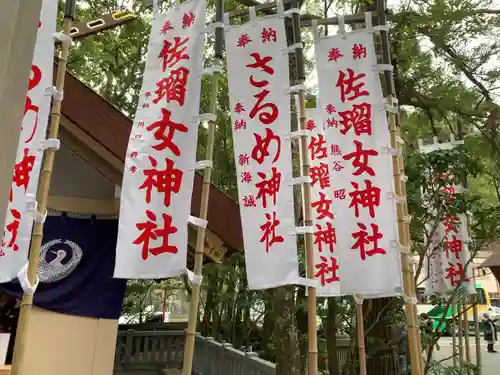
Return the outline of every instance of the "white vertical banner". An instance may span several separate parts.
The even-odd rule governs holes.
[[[284,18],[277,15],[260,19],[255,19],[241,26],[231,26],[225,31],[230,102],[240,210],[242,221],[247,276],[250,289],[265,289],[299,282],[298,263],[295,229],[290,129],[289,61],[284,23]]]
[[[392,153],[389,131],[377,64],[372,32],[365,30],[357,30],[349,34],[326,37],[317,37],[315,41],[315,55],[318,74],[320,105],[326,140],[336,151],[330,166],[333,199],[332,206],[337,237],[336,252],[339,268],[340,294],[358,294],[368,297],[402,295],[402,276],[397,226],[396,199],[394,192]],[[312,180],[326,178],[327,174],[322,170],[311,173]]]
[[[114,276],[118,278],[159,278],[179,276],[186,268],[188,230],[196,157],[199,116],[199,108],[204,57],[206,5],[204,0],[187,0],[178,7],[174,5],[168,13],[155,15],[153,19],[141,94],[128,145],[122,186],[119,225]]]
[[[309,155],[310,165],[311,191],[311,205],[313,217],[314,237],[314,277],[317,281],[316,286],[316,292],[319,297],[340,296],[339,270],[340,266],[336,255],[337,251],[337,232],[335,222],[335,217],[332,206],[333,199],[339,199],[339,192],[332,189],[329,168],[332,158],[338,154],[338,145],[333,145],[326,142],[321,112],[319,108],[306,109],[306,128],[311,134],[308,138],[307,150]]]
[[[10,281],[14,278],[27,261],[36,207],[35,202],[43,156],[47,128],[49,116],[52,93],[54,53],[54,34],[56,30],[56,24],[58,4],[58,0],[43,0],[36,40],[30,77],[20,84],[28,84],[28,90],[26,98],[24,114],[14,170],[10,195],[10,200],[6,214],[6,219],[0,253],[0,282]]]
[[[433,225],[428,223],[425,228],[429,234],[433,231],[431,239],[427,239],[430,243],[424,259],[424,267],[425,293],[429,295],[436,294],[443,295],[460,286],[466,294],[472,294],[476,293],[474,282],[472,277],[473,273],[468,244],[470,240],[468,233],[467,218],[465,214],[459,214],[457,215],[445,215],[439,223]],[[454,185],[450,175],[443,175],[441,181],[439,195],[443,207],[447,206],[456,198],[456,194],[460,194],[464,191],[462,185]],[[433,207],[434,212],[439,213],[442,208]]]

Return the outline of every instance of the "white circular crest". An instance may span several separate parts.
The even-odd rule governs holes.
[[[65,278],[76,269],[82,258],[83,253],[81,247],[74,242],[69,240],[56,239],[47,242],[41,247],[40,254],[40,263],[38,267],[38,275],[40,282],[47,283],[57,282]],[[67,251],[57,245],[63,244],[63,243],[71,248],[71,257],[64,265],[62,262],[68,255]],[[55,258],[48,262],[47,259],[47,253],[50,253],[56,254]]]

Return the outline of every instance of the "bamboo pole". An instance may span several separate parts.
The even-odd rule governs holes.
[[[359,375],[367,375],[366,363],[365,336],[363,316],[363,299],[358,296],[354,296],[356,304],[356,326],[358,338],[358,349],[360,370]]]
[[[464,304],[463,309],[463,328],[465,344],[465,359],[467,363],[471,363],[470,339],[469,334],[469,330],[468,311],[467,304]],[[470,299],[468,295],[466,301],[470,301]]]
[[[409,297],[405,302],[405,308],[408,330],[408,334],[410,358],[413,375],[424,375],[424,366],[421,345],[420,331],[418,321],[416,304],[413,300],[409,300],[415,298],[415,282],[410,262],[409,254],[403,252],[401,257],[402,261],[402,266],[404,290],[405,295]],[[408,209],[406,197],[406,185],[404,177],[404,160],[402,154],[393,157],[393,162],[395,194],[403,198],[397,205],[398,226],[399,240],[401,245],[406,249],[410,249],[411,239]],[[400,137],[400,128],[397,115],[389,112],[388,119],[391,143],[392,148],[403,150],[399,143]],[[382,60],[383,64],[391,64],[391,57],[389,35],[387,31],[381,31],[380,36]],[[384,87],[389,105],[394,105],[393,98],[396,94],[394,78],[391,72],[385,70],[384,75],[385,86]],[[385,11],[385,0],[376,0],[376,10],[379,25],[387,25],[387,15]]]
[[[459,352],[458,361],[459,367],[461,367],[464,360],[464,348],[463,331],[462,326],[463,328],[463,324],[461,312],[463,311],[463,308],[462,303],[458,302],[456,306],[457,308],[457,314],[456,325],[458,328],[458,346]]]
[[[190,305],[182,371],[182,375],[191,375],[195,346],[196,332],[201,286],[199,283],[193,283],[192,288],[192,296]],[[206,228],[198,227],[197,232],[197,239],[194,260],[194,273],[195,277],[201,277],[203,265],[205,237]],[[203,185],[201,195],[200,213],[199,218],[207,221],[209,195],[211,180],[212,168],[211,166],[204,169]],[[217,108],[219,73],[214,71],[211,80],[211,88],[209,112],[215,114]],[[216,127],[216,122],[210,121],[208,125],[208,133],[205,160],[212,161]],[[223,31],[219,28],[215,29],[216,34],[215,55],[214,62],[215,66],[220,66],[223,50]],[[222,22],[224,10],[224,0],[217,0],[216,5],[216,22]]]
[[[474,299],[473,304],[473,309],[474,329],[475,339],[476,357],[477,375],[482,375],[482,366],[481,339],[479,329],[479,323],[478,308],[477,306],[478,302],[478,298],[477,294],[472,298]],[[473,279],[474,287],[476,284],[476,280],[474,274]]]
[[[308,285],[308,375],[318,375],[318,369],[317,325],[316,323],[317,311],[317,305],[316,288]],[[306,270],[307,279],[314,280],[314,241],[312,233],[305,233]],[[303,184],[304,214],[304,224],[306,227],[313,226],[311,199],[311,188],[310,184]],[[301,162],[301,176],[309,176],[310,164],[310,160],[307,146],[307,135],[303,134],[300,138]],[[295,49],[295,56],[297,79],[297,84],[303,84],[305,80],[305,73],[303,53],[302,49]],[[299,115],[299,125],[301,130],[306,130],[306,96],[304,91],[299,91],[298,95]],[[300,16],[297,14],[292,14],[292,24],[294,44],[301,42],[300,24]],[[295,0],[294,5],[298,7]]]
[[[29,319],[33,306],[33,295],[28,294],[24,294],[21,304],[12,364],[11,375],[23,375],[24,354],[28,324]],[[37,211],[43,214],[47,212],[47,203],[56,149],[49,148],[45,153],[37,195],[37,200],[38,204]],[[33,231],[29,255],[29,263],[27,273],[29,282],[33,285],[37,279],[37,270],[40,258],[40,249],[42,244],[43,234],[43,223],[35,222],[33,227]],[[59,59],[56,80],[56,90],[62,92],[64,87],[67,63],[71,41],[67,40],[62,43],[62,49]],[[62,98],[57,99],[53,99],[48,138],[58,138],[61,113]],[[67,0],[65,6],[65,12],[63,28],[63,33],[69,36],[75,13],[75,0]]]
[[[309,345],[308,356],[308,375],[317,375],[318,369],[317,329],[316,324],[317,307],[316,304],[316,288],[308,286],[308,341]],[[307,278],[314,280],[314,254],[313,237],[312,233],[305,233],[305,242]],[[309,184],[303,184],[304,211],[304,226],[312,226],[311,188]],[[300,139],[300,144],[302,155],[302,176],[309,176],[310,162],[307,147],[307,135],[302,135]],[[306,130],[305,97],[304,91],[300,91],[298,96],[299,98],[299,112],[300,130]]]
[[[410,237],[409,222],[405,219],[408,218],[405,185],[402,177],[404,173],[404,163],[402,155],[393,157],[393,163],[395,190],[396,195],[404,198],[404,201],[400,201],[397,206],[399,239],[400,245],[408,249],[410,246]],[[405,302],[405,308],[408,331],[410,358],[413,371],[412,375],[423,375],[422,359],[422,355],[420,347],[420,331],[418,321],[416,317],[416,305],[407,299]],[[402,266],[404,290],[406,297],[414,297],[414,280],[410,265],[409,255],[403,252],[402,257]],[[389,114],[388,119],[391,138],[391,144],[393,148],[399,149],[398,143],[399,135],[399,126],[396,126],[396,116],[393,114]],[[389,105],[393,105],[392,97],[388,98]]]
[[[457,367],[457,358],[456,354],[457,342],[456,331],[453,326],[452,333],[452,342],[453,362],[453,367]],[[452,315],[452,323],[455,327],[455,319],[456,303],[456,299],[454,295],[452,298],[451,308],[452,312],[451,317]]]

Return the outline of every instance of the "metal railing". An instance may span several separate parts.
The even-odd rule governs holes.
[[[115,373],[143,373],[148,371],[155,372],[164,369],[180,369],[182,365],[185,335],[185,331],[143,331],[130,330],[118,332],[115,362]],[[258,358],[257,352],[243,352],[233,348],[231,344],[220,343],[209,337],[207,338],[197,334],[193,367],[193,375],[275,375],[275,364]],[[342,367],[346,360],[349,343],[349,339],[338,339],[337,343],[340,366]]]

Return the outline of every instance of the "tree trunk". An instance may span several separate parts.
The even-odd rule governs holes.
[[[300,354],[301,359],[304,359],[308,357],[308,342],[307,338],[308,332],[308,318],[307,305],[306,288],[302,286],[298,287],[296,302],[296,317],[297,323],[299,344]],[[301,373],[305,374],[305,360],[301,360]]]
[[[395,298],[380,298],[376,299],[366,300],[363,305],[365,331],[366,329],[365,344],[367,357],[367,375],[394,374],[398,374],[398,369],[394,359],[394,351],[395,339],[393,336],[394,329],[393,328],[394,324],[391,312],[395,309]]]
[[[337,329],[336,325],[337,317],[337,303],[336,298],[332,297],[328,299],[328,308],[327,321],[325,333],[327,344],[328,367],[329,375],[340,375],[337,351]]]
[[[301,362],[295,313],[294,286],[283,286],[273,290],[273,295],[272,299],[273,303],[274,321],[274,339],[276,371],[276,375],[301,375]]]

